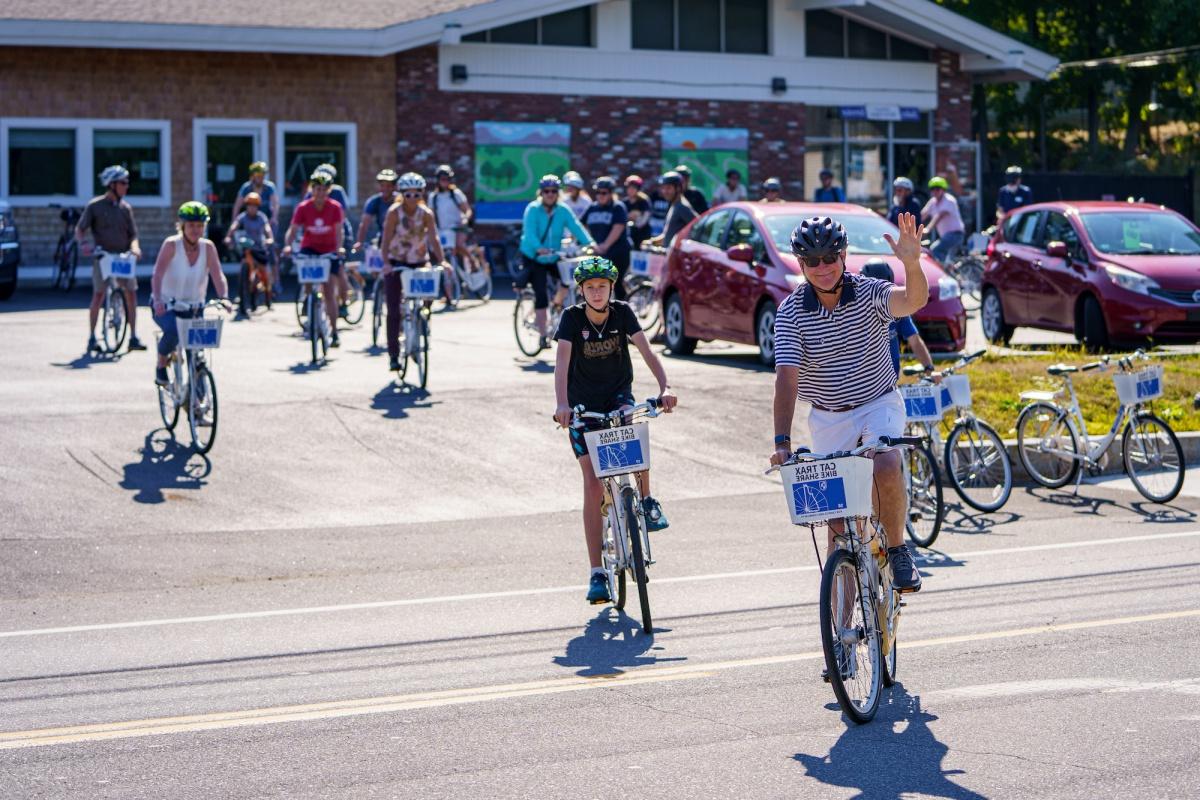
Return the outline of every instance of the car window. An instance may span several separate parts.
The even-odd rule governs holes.
[[[1047,213],[1046,220],[1041,239],[1043,248],[1049,243],[1057,241],[1066,243],[1073,253],[1078,249],[1079,241],[1078,235],[1068,219],[1064,214],[1052,211]]]
[[[717,211],[699,220],[692,228],[689,236],[692,240],[715,247],[720,247],[721,241],[727,221],[730,215],[730,211]]]
[[[1018,217],[1013,223],[1012,234],[1009,239],[1012,243],[1027,245],[1037,245],[1036,237],[1040,220],[1042,216],[1042,212],[1029,212]]]
[[[886,219],[875,214],[848,214],[838,220],[845,226],[849,240],[848,251],[850,255],[877,255],[892,256],[892,251],[884,236],[891,235],[894,239],[899,237],[898,229]],[[791,234],[802,221],[811,214],[789,214],[785,213],[766,216],[762,220],[780,252],[791,253]]]
[[[1182,218],[1168,212],[1133,209],[1129,211],[1108,211],[1081,214],[1080,218],[1094,247],[1101,252],[1115,254],[1195,255],[1200,253],[1200,232]]]
[[[725,245],[726,249],[730,248],[738,244],[750,244],[754,251],[754,257],[756,261],[764,261],[766,256],[765,247],[761,234],[751,217],[744,212],[736,212],[729,227]]]

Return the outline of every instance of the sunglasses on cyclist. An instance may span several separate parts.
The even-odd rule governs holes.
[[[422,197],[422,193],[418,192],[404,192],[402,197],[409,199],[418,199]]]
[[[804,257],[799,259],[803,264],[809,267],[814,268],[823,263],[829,265],[837,263],[843,257],[839,254],[828,255],[823,257]]]
[[[549,188],[547,189],[542,189],[540,194],[547,195],[554,194],[558,194],[560,190],[556,189]]]

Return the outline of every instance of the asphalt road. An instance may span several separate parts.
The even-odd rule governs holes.
[[[909,601],[901,627],[900,680],[870,726],[848,724],[820,679],[816,563],[808,531],[790,526],[777,484],[760,475],[770,438],[771,379],[746,348],[706,345],[695,358],[665,361],[682,400],[679,413],[653,422],[654,484],[673,525],[656,537],[651,587],[657,630],[645,637],[631,617],[585,604],[578,472],[549,416],[553,405],[550,363],[517,354],[506,300],[435,316],[429,392],[397,387],[363,329],[349,331],[329,365],[312,371],[289,308],[230,324],[214,361],[221,402],[221,430],[210,458],[195,455],[160,429],[148,353],[101,361],[81,357],[84,296],[29,292],[0,312],[0,590],[0,798],[492,798],[1193,797],[1200,782],[1200,591],[1200,500],[1191,489],[1169,506],[1149,505],[1118,481],[1061,492],[1018,488],[1002,513],[981,517],[953,507],[935,550],[923,554],[924,590]],[[639,367],[638,396],[652,391]]]

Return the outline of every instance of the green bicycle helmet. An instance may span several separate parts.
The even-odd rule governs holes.
[[[582,259],[574,271],[574,281],[579,285],[590,279],[597,278],[605,279],[615,283],[619,276],[618,268],[609,260],[598,256],[592,256]]]
[[[210,218],[209,208],[206,205],[198,201],[189,201],[182,204],[178,210],[178,217],[181,221],[208,222]]]
[[[309,180],[310,184],[326,186],[331,186],[334,181],[332,176],[327,172],[319,170],[313,172]]]
[[[941,176],[935,176],[928,181],[928,188],[932,189],[939,188],[944,189],[944,190],[949,188],[949,184],[945,178]]]

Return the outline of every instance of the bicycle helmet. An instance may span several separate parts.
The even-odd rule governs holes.
[[[391,182],[395,183],[398,178],[397,173],[393,170],[389,168],[385,168],[379,172],[376,176],[377,181]]]
[[[178,218],[182,221],[189,222],[208,222],[210,217],[209,210],[206,205],[198,201],[187,201],[180,206],[178,210]]]
[[[442,164],[437,167],[436,172],[436,177],[439,179],[444,176],[454,179],[454,172],[450,165],[446,164]]]
[[[1021,167],[1017,165],[1010,165],[1005,171],[1005,178],[1011,179],[1014,177],[1022,177],[1023,171]]]
[[[333,177],[327,172],[318,170],[313,172],[309,179],[310,185],[331,186],[333,183]]]
[[[616,187],[616,182],[614,178],[607,176],[598,178],[593,185],[593,191],[603,190],[614,191]]]
[[[249,192],[244,199],[244,204],[248,206],[261,206],[261,196],[256,192]]]
[[[691,169],[685,164],[681,164],[677,166],[672,170],[680,175],[680,176],[690,178],[692,174]]]
[[[129,171],[123,165],[112,165],[104,169],[99,175],[100,182],[106,188],[115,182],[129,179],[130,175]]]
[[[945,178],[941,176],[933,176],[928,183],[928,189],[934,189],[939,188],[945,190],[949,188],[949,184]]]
[[[424,177],[419,174],[414,172],[407,172],[400,176],[397,184],[397,188],[402,191],[423,190],[427,187]]]
[[[669,171],[660,178],[660,185],[670,185],[681,188],[683,181],[681,176],[678,171]]]
[[[562,182],[557,175],[551,174],[547,174],[542,176],[539,182],[539,189],[546,189],[550,188],[554,189],[561,189]]]
[[[893,268],[883,259],[879,258],[873,258],[865,263],[860,272],[861,276],[879,279],[894,283],[895,279]]]
[[[782,191],[781,181],[778,178],[772,177],[765,180],[762,185],[763,192],[772,191]]]
[[[902,176],[897,178],[893,182],[893,189],[905,189],[910,192],[914,191],[914,183],[907,177]]]
[[[582,177],[578,172],[573,171],[569,171],[562,177],[562,184],[575,188],[584,189],[585,183]]]
[[[828,217],[812,217],[804,220],[796,227],[791,236],[792,253],[801,258],[819,258],[837,254],[847,249],[848,237],[844,226]]]
[[[626,178],[624,182],[626,186],[633,184],[641,188],[644,184],[644,180],[640,176],[635,174],[631,174]]]
[[[597,278],[605,279],[615,283],[619,275],[617,267],[610,260],[597,256],[591,256],[581,260],[574,270],[574,282],[579,285],[590,279]]]
[[[255,161],[249,165],[248,171],[250,174],[259,173],[269,173],[269,168],[266,162],[262,161]]]
[[[314,172],[324,172],[330,175],[331,178],[336,179],[338,172],[335,166],[329,163],[323,163],[314,168]]]

